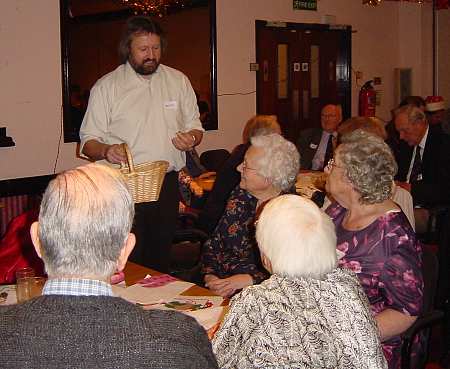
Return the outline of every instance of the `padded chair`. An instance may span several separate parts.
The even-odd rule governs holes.
[[[10,284],[15,283],[15,273],[18,268],[31,267],[34,269],[37,276],[41,276],[45,275],[44,268],[44,264],[37,254],[32,243],[30,233],[30,227],[32,223],[38,219],[38,209],[34,209],[25,212],[11,220],[4,236],[0,241],[0,284]]]
[[[200,258],[202,249],[204,242],[208,239],[208,235],[204,232],[194,227],[197,215],[190,213],[179,214],[177,229],[172,244],[169,270],[171,275],[172,275],[183,280],[198,284],[203,284],[200,273]]]
[[[224,163],[230,156],[229,150],[223,149],[216,149],[214,150],[210,150],[203,152],[200,156],[200,162],[208,171],[212,171],[217,172],[221,168]]]
[[[434,309],[434,302],[437,288],[439,263],[436,255],[432,248],[428,245],[423,245],[422,262],[422,270],[424,283],[423,298],[423,312],[409,329],[402,334],[402,349],[401,368],[404,369],[416,368],[414,369],[424,368],[427,358],[430,333],[430,329],[432,325],[443,319],[444,315],[442,311]],[[414,359],[414,366],[411,357],[411,352],[415,337],[422,332],[424,336],[423,341],[424,346],[420,356]]]

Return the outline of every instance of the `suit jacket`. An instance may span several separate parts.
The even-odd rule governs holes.
[[[21,304],[0,307],[0,325],[1,329],[0,346],[1,367],[14,369],[33,368],[64,368],[121,369],[154,368],[181,369],[188,368],[197,369],[218,368],[205,332],[191,317],[171,311],[144,310],[118,297],[96,296],[76,296],[48,295],[36,298]]]
[[[297,144],[297,147],[300,153],[301,161],[301,169],[311,169],[312,165],[312,161],[316,153],[320,143],[322,135],[323,129],[315,127],[317,128],[309,128],[301,131]]]
[[[439,204],[450,204],[450,136],[442,131],[442,128],[438,125],[434,126],[429,126],[429,131],[422,157],[422,180],[411,184],[411,192],[413,199],[415,205],[432,206]],[[405,155],[397,158],[399,169],[399,180],[405,181],[409,168],[412,157],[412,150],[409,155]]]

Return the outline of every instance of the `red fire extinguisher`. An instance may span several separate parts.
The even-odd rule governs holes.
[[[373,80],[368,80],[362,87],[359,94],[359,116],[371,117],[375,116],[376,104],[376,93],[372,84]]]

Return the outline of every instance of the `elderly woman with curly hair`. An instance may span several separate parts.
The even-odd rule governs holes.
[[[256,235],[264,266],[273,275],[259,285],[247,287],[239,294],[232,298],[230,310],[213,340],[213,348],[220,367],[241,369],[266,368],[338,368],[379,369],[387,367],[380,343],[376,323],[370,311],[368,300],[355,274],[348,270],[337,268],[336,237],[333,222],[312,201],[293,195],[284,195],[271,200],[264,208],[258,221]]]
[[[241,177],[240,185],[234,189],[230,196],[224,213],[210,239],[205,243],[201,259],[205,285],[215,293],[224,297],[228,297],[247,286],[259,283],[269,276],[262,266],[254,237],[254,221],[258,207],[267,201],[281,194],[292,191],[299,171],[300,156],[295,146],[277,133],[263,136],[256,136],[251,138],[251,145],[246,152],[243,161],[238,167]]]
[[[421,248],[406,217],[400,209],[392,200],[393,180],[397,167],[393,154],[385,142],[380,138],[358,130],[343,138],[326,170],[329,175],[327,181],[326,188],[336,201],[326,211],[335,223],[337,239],[337,248],[345,254],[338,264],[354,271],[357,275],[368,297],[382,339],[384,353],[391,368],[399,368],[401,343],[400,334],[410,327],[421,312],[423,283],[421,271]]]
[[[217,173],[217,177],[211,192],[208,196],[206,202],[199,215],[198,221],[196,223],[196,227],[204,231],[209,235],[213,232],[223,214],[229,197],[234,188],[239,184],[241,178],[237,168],[242,161],[246,152],[250,146],[250,141],[252,137],[276,133],[281,134],[281,129],[279,124],[275,115],[255,115],[246,122],[242,134],[242,143],[236,146],[229,157]]]

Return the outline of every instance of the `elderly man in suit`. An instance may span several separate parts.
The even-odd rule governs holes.
[[[206,333],[193,319],[177,312],[169,311],[145,310],[113,295],[109,278],[118,270],[122,270],[135,243],[135,237],[130,231],[134,215],[134,205],[127,187],[120,175],[115,169],[97,164],[90,164],[60,174],[49,185],[43,197],[38,221],[31,226],[32,239],[38,254],[44,261],[48,277],[41,296],[17,305],[0,306],[0,325],[2,329],[0,352],[2,367],[15,368],[181,368],[218,368]]]
[[[332,156],[333,150],[333,137],[337,137],[337,128],[342,120],[342,109],[341,105],[335,104],[327,104],[322,108],[321,115],[321,127],[310,128],[300,132],[300,136],[297,145],[299,151],[301,155],[301,168],[303,169],[322,170]]]
[[[412,153],[407,156],[402,156],[403,159],[398,159],[398,179],[404,183],[402,186],[410,190],[416,207],[415,213],[416,221],[416,231],[420,233],[426,230],[428,215],[427,208],[437,205],[450,203],[450,136],[443,132],[440,125],[430,126],[423,111],[415,106],[408,105],[398,108],[395,112],[395,126],[400,135],[400,138],[413,148]]]

